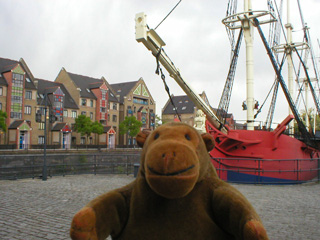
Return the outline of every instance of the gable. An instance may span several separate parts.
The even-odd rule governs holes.
[[[108,91],[108,88],[104,82],[100,87],[100,89]]]
[[[147,97],[149,97],[149,94],[147,90],[145,85],[140,83],[133,92],[134,95],[142,96]]]
[[[134,95],[139,95],[140,97],[141,93],[141,84],[138,85],[138,86],[133,92]]]
[[[12,70],[13,73],[20,74],[24,75],[26,73],[24,71],[19,64]]]
[[[30,127],[25,121],[22,125],[19,126],[21,127],[17,128],[21,131],[30,131],[31,128]]]
[[[146,89],[145,85],[142,85],[142,96],[149,97],[148,91]]]
[[[63,91],[62,91],[60,87],[59,86],[53,94],[56,95],[64,96],[65,95]]]

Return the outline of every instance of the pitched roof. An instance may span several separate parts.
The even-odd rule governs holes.
[[[2,58],[0,58],[0,72],[3,73],[9,71],[18,64],[19,64],[19,62],[14,60]]]
[[[5,78],[0,75],[0,85],[8,86],[8,84]]]
[[[193,103],[187,95],[183,95],[181,96],[172,96],[172,99],[174,104],[177,109],[178,114],[187,114],[194,113],[195,104]],[[170,100],[168,100],[168,102],[165,108],[163,109],[162,114],[176,114],[176,110],[175,112],[174,107],[172,104]]]
[[[65,127],[66,123],[61,123],[59,122],[57,123],[53,126],[51,131],[59,131]]]
[[[16,120],[12,122],[8,128],[9,129],[17,129],[19,127],[25,122],[31,127],[31,122],[28,120]]]
[[[12,60],[10,59],[0,58],[0,73],[2,73],[10,71],[18,64],[22,67],[26,74],[25,83],[25,88],[30,89],[37,89],[32,81],[27,81],[27,78],[30,79],[32,78],[29,75],[27,70],[25,69],[24,68],[23,64],[18,61]],[[7,85],[7,82],[5,82],[2,80],[0,80],[0,83]]]
[[[128,95],[128,94],[133,88],[137,83],[139,81],[134,81],[132,82],[127,82],[121,83],[111,84],[111,86],[115,92],[116,96],[120,95],[119,99],[122,104],[124,101],[124,96]]]
[[[101,79],[94,78],[80,75],[68,72],[68,74],[77,86],[77,87],[81,89],[80,92],[80,96],[84,98],[87,98],[96,99],[96,96],[92,93],[91,89],[98,88],[103,84],[103,80]]]
[[[46,80],[36,78],[36,79],[38,82],[38,94],[53,93],[59,87],[65,95],[64,107],[67,108],[75,109],[79,109],[78,105],[75,102],[68,91],[62,83],[54,82]],[[44,105],[44,103],[42,103],[42,98],[38,99],[38,104],[40,105]]]
[[[117,102],[118,104],[119,100],[116,96],[115,90],[114,90],[110,84],[106,81],[105,82],[109,90],[108,93],[108,100],[111,102]]]

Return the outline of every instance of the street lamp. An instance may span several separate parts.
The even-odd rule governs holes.
[[[44,112],[44,159],[42,175],[42,180],[45,181],[47,180],[47,161],[46,157],[47,139],[47,125],[46,127],[47,119],[47,104],[48,106],[47,98],[47,93],[45,93],[44,96],[45,105]],[[42,111],[40,110],[38,110],[36,114],[36,122],[42,123]]]

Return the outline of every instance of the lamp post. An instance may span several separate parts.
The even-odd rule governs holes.
[[[43,171],[42,180],[45,181],[47,180],[47,162],[46,155],[47,139],[47,104],[48,106],[47,99],[47,93],[45,93],[45,109],[44,116],[45,114],[44,123],[44,160]]]
[[[44,158],[42,174],[42,180],[45,181],[47,180],[47,161],[46,157],[47,139],[47,108],[48,104],[47,99],[47,93],[45,93],[44,96],[45,103],[44,114]],[[38,110],[36,114],[36,122],[42,123],[43,122],[42,119],[43,112],[40,110]]]

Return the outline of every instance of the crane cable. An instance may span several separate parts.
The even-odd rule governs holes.
[[[166,16],[155,28],[154,30],[156,30],[166,19],[175,9],[181,2],[183,0],[180,0],[174,7]]]
[[[163,72],[161,66],[160,68],[159,57],[161,53],[162,49],[161,47],[160,49],[156,56],[157,67],[155,72],[158,76],[160,72],[161,74],[161,78],[164,84],[165,88],[166,91],[169,97],[171,104],[172,104],[178,118],[181,123],[181,118],[177,110],[177,108],[174,103],[171,95],[170,92],[169,88],[166,82],[164,73]]]

